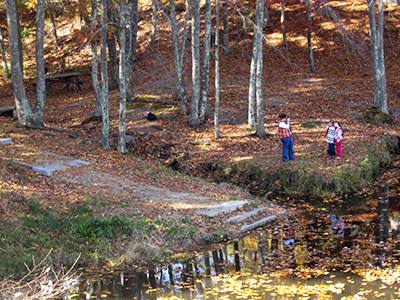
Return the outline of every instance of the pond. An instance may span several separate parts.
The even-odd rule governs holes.
[[[301,211],[290,215],[286,222],[277,223],[261,228],[240,240],[228,243],[200,254],[194,254],[192,259],[185,261],[179,261],[166,265],[133,272],[116,271],[110,274],[89,274],[81,281],[78,292],[72,296],[77,299],[289,299],[400,299],[400,189],[398,184],[388,193],[384,190],[380,192],[379,197],[341,201],[327,202],[321,207],[310,206],[309,202],[294,204]]]

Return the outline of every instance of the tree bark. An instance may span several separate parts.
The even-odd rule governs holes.
[[[378,57],[379,74],[378,76],[381,93],[381,97],[378,103],[378,110],[386,114],[390,113],[388,110],[387,99],[387,87],[385,67],[384,48],[384,5],[383,0],[378,0],[378,28],[377,32],[378,52],[379,56]]]
[[[258,36],[259,16],[259,10],[257,5],[256,9],[255,24],[254,28],[252,56],[250,70],[249,86],[248,105],[248,125],[250,129],[255,129],[256,125],[256,73],[258,54],[258,42],[259,34]],[[258,6],[258,1],[257,4]]]
[[[310,70],[312,73],[316,72],[316,68],[315,66],[313,50],[312,43],[312,19],[311,8],[311,4],[310,0],[305,0],[306,2],[306,11],[308,27],[307,37],[308,47],[309,60]]]
[[[6,47],[4,41],[3,32],[2,34],[1,26],[0,29],[0,52],[2,59],[3,70],[4,74],[4,78],[7,80],[9,80],[11,75],[10,72],[8,65],[6,54]]]
[[[283,41],[283,45],[286,49],[288,47],[287,40],[287,35],[285,23],[285,17],[286,1],[288,0],[281,0],[281,15],[280,19],[282,34]]]
[[[10,53],[11,67],[11,76],[17,113],[19,123],[23,126],[31,126],[33,122],[33,115],[25,90],[23,79],[21,60],[21,50],[19,38],[20,37],[19,30],[19,25],[16,0],[7,0],[6,3],[7,16],[8,30]]]
[[[264,14],[264,0],[257,0],[257,6],[259,6],[258,12],[257,35],[257,56],[256,79],[256,96],[257,110],[257,114],[256,135],[260,137],[265,136],[265,128],[264,124],[265,110],[264,96],[263,89],[263,36]]]
[[[200,112],[199,111],[200,124],[204,124],[207,116],[207,108],[208,94],[209,72],[210,57],[211,41],[211,10],[212,10],[211,5],[211,0],[206,0],[206,11],[205,24],[206,28],[204,46],[204,60],[202,72],[201,87],[201,95],[199,108]]]
[[[119,79],[118,72],[119,72],[117,55],[117,51],[115,34],[111,33],[110,35],[109,33],[109,37],[107,40],[108,56],[110,68],[110,89],[113,90],[117,88]]]
[[[184,83],[183,76],[183,62],[184,54],[186,46],[187,24],[187,16],[189,12],[190,6],[186,5],[186,12],[184,28],[184,34],[182,42],[182,47],[180,47],[178,31],[177,18],[176,20],[175,1],[173,0],[169,0],[170,11],[169,20],[171,27],[171,31],[173,47],[175,68],[177,76],[176,88],[178,101],[180,105],[181,111],[185,116],[187,113],[187,99],[185,93]],[[188,5],[189,0],[185,1]]]
[[[151,24],[151,41],[152,45],[157,39],[157,27],[158,15],[157,17],[158,11],[158,5],[157,0],[152,0],[152,5]]]
[[[101,92],[102,96],[101,98],[102,114],[102,133],[101,144],[104,149],[109,149],[109,103],[109,97],[108,76],[107,53],[107,14],[108,0],[102,0],[101,25],[101,74],[102,88]]]
[[[229,53],[229,22],[228,9],[227,0],[223,0],[221,1],[222,7],[222,11],[223,31],[223,37],[224,53],[227,54]]]
[[[125,0],[120,0],[120,8],[119,12],[120,16],[120,23],[119,36],[120,42],[119,65],[119,84],[120,96],[119,119],[119,129],[118,148],[118,152],[123,153],[127,153],[126,142],[126,111],[127,89],[127,83],[125,75],[126,73],[125,66],[126,68],[126,21],[126,4]]]
[[[127,21],[127,40],[126,69],[125,67],[127,82],[127,98],[133,98],[133,92],[131,88],[132,79],[131,75],[132,67],[133,69],[133,64],[136,58],[137,38],[139,17],[138,14],[138,0],[133,0],[128,2],[127,9],[127,14],[129,17]]]
[[[35,123],[43,127],[44,108],[45,104],[46,96],[46,85],[45,72],[44,49],[44,39],[45,31],[44,33],[45,13],[45,0],[37,0],[36,17],[36,40],[35,44],[36,52],[36,73],[37,77],[36,88],[36,92],[35,119]]]
[[[91,75],[92,83],[95,93],[95,109],[93,113],[93,117],[100,117],[102,113],[102,96],[100,84],[99,80],[98,67],[99,69],[98,62],[98,51],[97,53],[98,44],[95,37],[90,42],[92,57]],[[92,0],[91,2],[92,6],[91,11],[91,25],[93,31],[97,30],[97,0]]]
[[[199,112],[200,90],[200,15],[199,0],[191,0],[192,8],[191,6],[192,16],[192,36],[191,40],[192,54],[192,97],[191,114],[189,122],[190,126],[197,127],[199,124]]]
[[[219,31],[220,23],[219,25],[220,19],[219,21],[220,17],[219,0],[216,0],[215,5],[215,61],[215,100],[214,123],[214,136],[216,140],[219,139],[220,135],[219,127],[220,109],[220,77],[219,54]]]
[[[383,0],[378,0],[378,22],[376,22],[375,9],[375,0],[367,0],[370,30],[371,48],[372,69],[373,73],[374,83],[374,104],[378,110],[384,113],[388,114],[387,97],[387,87],[385,70],[384,55],[384,9]]]

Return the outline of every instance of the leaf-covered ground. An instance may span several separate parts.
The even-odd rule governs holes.
[[[175,191],[187,191],[206,196],[216,202],[249,197],[241,191],[228,185],[219,185],[177,174],[164,167],[176,159],[187,166],[192,174],[198,174],[198,166],[205,162],[214,161],[223,163],[247,161],[272,170],[280,166],[280,141],[276,136],[262,139],[253,136],[247,128],[247,98],[252,32],[242,32],[240,17],[235,6],[230,7],[230,54],[222,56],[221,93],[221,139],[214,142],[211,120],[200,130],[187,127],[187,118],[181,115],[174,95],[175,77],[168,25],[160,14],[159,41],[154,45],[148,45],[149,21],[149,9],[144,5],[139,34],[138,58],[133,71],[133,86],[137,97],[129,101],[127,118],[128,132],[135,139],[129,146],[131,154],[119,155],[115,150],[118,126],[118,91],[110,91],[112,151],[104,151],[99,147],[100,122],[81,124],[94,110],[94,96],[91,90],[90,78],[89,53],[85,47],[81,47],[82,36],[68,36],[71,29],[81,30],[82,25],[76,20],[60,21],[60,36],[66,38],[63,54],[67,53],[68,68],[76,68],[84,72],[84,92],[76,92],[61,85],[49,87],[45,121],[48,126],[63,130],[29,130],[17,127],[14,119],[0,117],[0,137],[12,137],[15,145],[0,147],[0,161],[1,212],[4,219],[12,221],[25,212],[28,201],[35,198],[44,206],[61,212],[78,203],[84,203],[89,198],[104,199],[120,205],[113,205],[101,212],[107,214],[118,213],[127,202],[147,217],[172,214],[179,215],[183,212],[159,203],[145,203],[133,195],[129,201],[93,187],[89,188],[78,184],[73,185],[41,176],[37,176],[22,168],[16,168],[10,160],[48,151],[89,160],[96,171],[104,172]],[[270,132],[276,133],[276,116],[283,111],[290,114],[293,124],[297,160],[294,165],[310,162],[318,165],[328,174],[334,169],[358,164],[372,146],[384,135],[400,135],[399,116],[400,106],[398,89],[399,21],[399,7],[391,6],[386,9],[385,47],[389,108],[395,115],[391,124],[365,114],[372,104],[373,90],[369,54],[368,23],[366,7],[363,1],[330,1],[329,5],[338,17],[334,22],[318,10],[314,19],[314,43],[317,71],[314,75],[308,72],[304,8],[301,4],[291,3],[287,10],[289,49],[282,48],[279,27],[279,5],[273,3],[269,9],[273,25],[266,28],[265,72],[266,126]],[[332,120],[340,121],[345,129],[344,159],[340,162],[326,160],[324,132],[327,121]],[[13,101],[9,83],[1,82],[0,105],[11,105]],[[50,41],[46,58],[51,62],[51,70],[55,72],[60,65]],[[190,88],[190,52],[186,57],[185,73],[188,92]],[[209,111],[212,116],[214,96],[212,65],[211,69]],[[159,121],[149,122],[144,119],[143,112],[151,110],[159,117]],[[27,51],[27,75],[33,71],[33,51]],[[29,97],[34,98],[33,80],[27,79],[26,84]],[[26,40],[26,49],[33,49],[32,33]],[[195,219],[200,228],[207,229],[207,221]],[[246,2],[246,6],[251,15],[252,7]]]

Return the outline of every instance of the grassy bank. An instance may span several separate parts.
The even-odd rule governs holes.
[[[273,170],[257,166],[247,162],[226,165],[222,165],[214,163],[203,163],[200,168],[201,175],[219,182],[224,181],[229,182],[248,189],[252,193],[260,196],[267,195],[278,195],[301,196],[322,197],[332,194],[341,196],[359,191],[374,181],[382,168],[384,168],[390,161],[391,154],[399,151],[399,137],[387,137],[374,145],[370,145],[361,160],[356,162],[339,164],[332,167],[328,172],[317,163],[309,162],[290,162],[282,165],[278,168]]]
[[[97,263],[109,262],[114,265],[118,260],[122,261],[145,262],[150,258],[154,264],[171,254],[171,253],[156,244],[163,244],[165,249],[183,241],[194,238],[197,232],[197,227],[184,217],[177,219],[169,219],[161,218],[151,219],[140,216],[124,215],[105,216],[97,211],[98,204],[74,206],[66,212],[61,214],[44,208],[32,200],[28,205],[28,213],[18,217],[18,220],[11,224],[0,224],[0,279],[11,275],[18,277],[26,272],[26,266],[41,260],[53,248],[50,258],[52,264],[56,266],[67,266],[72,264],[81,253],[79,265],[93,265]]]

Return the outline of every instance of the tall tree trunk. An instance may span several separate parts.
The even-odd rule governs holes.
[[[133,0],[128,2],[127,9],[128,9],[127,14],[129,17],[127,24],[127,40],[126,69],[125,67],[127,82],[127,98],[131,99],[134,96],[131,88],[132,80],[131,71],[132,73],[133,64],[136,58],[137,38],[139,17],[138,14],[138,0]]]
[[[93,117],[100,117],[102,112],[102,96],[100,84],[99,80],[98,67],[99,69],[98,62],[98,49],[97,51],[98,44],[95,36],[90,42],[92,57],[91,75],[92,83],[95,93],[95,109],[93,113]],[[90,20],[93,32],[97,30],[97,0],[92,0],[91,3],[91,20]]]
[[[367,0],[368,9],[369,23],[370,30],[371,50],[372,70],[374,81],[374,105],[379,108],[379,102],[381,98],[381,92],[379,84],[379,72],[378,68],[379,64],[379,52],[378,48],[380,47],[378,45],[377,30],[375,12],[375,0]]]
[[[254,27],[253,42],[252,56],[250,70],[249,86],[248,103],[248,125],[250,129],[255,129],[256,125],[256,73],[258,53],[258,37],[259,39],[258,30],[259,18],[258,6],[256,8],[255,25]]]
[[[215,61],[215,100],[214,123],[214,136],[216,140],[219,139],[220,134],[219,129],[220,107],[220,77],[219,54],[219,27],[220,17],[219,0],[216,0],[215,5]]]
[[[221,0],[222,7],[222,11],[223,31],[223,37],[224,53],[227,54],[229,53],[229,24],[228,5],[227,0]]]
[[[174,60],[177,77],[176,87],[177,95],[181,110],[181,111],[185,116],[187,113],[187,99],[185,93],[184,83],[183,76],[183,55],[185,51],[186,38],[187,32],[187,16],[185,19],[184,36],[182,42],[182,47],[180,47],[177,21],[176,17],[175,4],[175,0],[169,0],[170,12],[169,20],[171,25],[171,31],[173,46],[174,56]],[[186,16],[188,13],[190,8],[187,4],[186,9]],[[189,0],[185,1],[188,5]]]
[[[21,30],[19,15],[18,8],[17,6],[17,10],[15,16],[18,29],[17,41],[18,43],[19,53],[20,67],[21,65],[22,78],[24,75],[24,61],[23,44]]]
[[[36,88],[36,92],[35,119],[35,123],[41,127],[43,126],[44,109],[46,96],[46,87],[45,72],[44,49],[44,39],[45,31],[44,33],[45,13],[45,0],[37,0],[36,17],[36,40],[35,44],[36,52],[36,73],[37,77]]]
[[[156,0],[152,0],[152,5],[151,24],[151,43],[153,44],[157,39],[157,27],[158,15],[157,17],[158,11],[158,1]]]
[[[206,0],[206,9],[205,24],[206,28],[204,46],[204,60],[202,72],[201,87],[201,95],[199,109],[200,111],[199,116],[200,120],[200,124],[203,124],[205,122],[207,115],[207,107],[208,93],[209,71],[210,56],[211,42],[211,25],[212,27],[211,20],[211,0]]]
[[[2,34],[1,26],[0,28],[0,54],[2,58],[2,63],[4,75],[4,77],[6,80],[10,79],[11,74],[9,69],[6,54],[6,47],[4,41],[3,32]]]
[[[119,10],[120,18],[120,23],[119,36],[120,42],[119,65],[119,83],[120,97],[119,120],[119,129],[118,148],[118,152],[123,153],[127,153],[126,142],[126,107],[127,93],[126,76],[125,78],[126,70],[125,71],[126,63],[126,21],[126,0],[120,0],[120,12]]]
[[[101,67],[102,95],[101,99],[102,109],[102,133],[101,144],[104,149],[109,149],[109,99],[108,76],[107,53],[107,8],[108,0],[102,0],[101,27]]]
[[[192,97],[191,114],[189,122],[190,126],[197,127],[199,124],[199,111],[200,89],[200,15],[199,0],[191,0],[192,5],[191,9],[192,13],[192,36],[191,40],[192,52]]]
[[[256,79],[256,93],[257,113],[257,117],[256,132],[257,136],[261,137],[265,136],[264,115],[265,117],[264,91],[263,93],[263,36],[264,14],[264,0],[257,0],[257,6],[259,7],[258,11],[257,36],[257,56]]]
[[[8,27],[9,45],[10,49],[11,71],[11,76],[17,113],[19,123],[23,126],[31,126],[33,122],[32,118],[33,114],[26,94],[23,79],[21,60],[21,50],[19,38],[20,37],[19,30],[19,25],[16,0],[7,0],[6,4],[7,19]]]
[[[306,11],[308,27],[307,38],[308,45],[309,63],[311,72],[313,72],[313,74],[316,70],[315,66],[313,50],[312,41],[312,21],[311,4],[310,0],[305,0],[306,2]]]
[[[57,25],[54,13],[55,13],[55,5],[49,0],[47,0],[48,11],[52,25],[52,32],[56,46],[58,49],[59,47],[59,40],[57,32]]]
[[[119,78],[118,74],[119,70],[118,65],[117,52],[116,39],[114,33],[112,33],[107,40],[108,55],[110,68],[110,90],[115,90],[118,86],[118,82]]]
[[[285,17],[286,1],[288,0],[281,0],[281,15],[280,20],[282,33],[283,43],[284,47],[286,48],[288,47],[287,40],[287,35],[285,23]]]
[[[387,102],[387,87],[385,67],[384,48],[384,5],[383,0],[378,0],[378,28],[377,33],[378,51],[379,57],[378,55],[379,78],[379,82],[381,93],[381,98],[379,99],[378,106],[379,111],[384,112],[382,113],[389,114]]]

